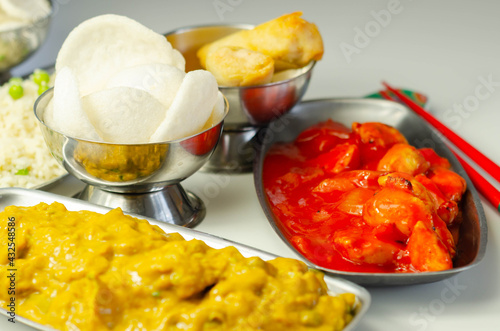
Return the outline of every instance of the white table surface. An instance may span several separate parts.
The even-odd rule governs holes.
[[[500,150],[496,144],[500,139],[500,37],[500,2],[495,0],[481,1],[457,1],[379,0],[375,1],[235,0],[155,0],[147,1],[119,0],[54,0],[56,10],[47,42],[33,57],[14,70],[14,74],[27,73],[35,68],[52,64],[63,41],[72,28],[87,18],[104,13],[122,14],[135,19],[161,34],[183,26],[213,23],[246,23],[257,24],[293,11],[302,10],[306,19],[317,24],[324,40],[325,57],[317,64],[308,90],[304,99],[310,99],[365,95],[381,88],[381,79],[394,85],[424,92],[429,95],[431,111],[446,124],[496,162],[500,164]],[[482,262],[475,268],[444,281],[430,284],[392,288],[369,288],[372,298],[372,307],[357,329],[370,331],[381,330],[492,330],[499,326],[500,306],[500,213],[486,201],[482,200],[489,228],[487,252]],[[182,186],[199,194],[207,205],[207,217],[197,229],[247,244],[281,255],[293,257],[292,253],[273,231],[265,217],[256,198],[252,175],[212,175],[199,173],[185,181]],[[18,323],[14,325],[2,317],[0,321],[0,330],[29,330]],[[76,180],[67,185],[56,189],[56,193],[67,194],[82,187]],[[360,32],[370,28],[368,38],[363,39]],[[390,17],[380,14],[392,11]],[[350,55],[345,52],[348,47],[351,51]]]

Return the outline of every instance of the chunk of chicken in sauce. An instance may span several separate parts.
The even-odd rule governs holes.
[[[398,143],[394,145],[389,149],[378,163],[377,170],[382,171],[393,171],[404,172],[413,175],[423,173],[428,170],[430,166],[429,162],[425,159],[417,149],[411,145]]]
[[[350,228],[336,232],[334,236],[333,242],[335,249],[341,253],[344,257],[353,262],[358,263],[364,263],[382,265],[393,265],[397,260],[396,258],[401,249],[396,243],[385,242],[373,236],[373,233],[365,231],[361,228],[357,227],[350,227]]]
[[[451,170],[451,164],[446,158],[439,156],[432,148],[422,148],[419,150],[422,155],[429,163],[430,167],[425,176],[423,175],[417,175],[415,178],[425,186],[429,193],[433,196],[437,203],[437,212],[440,218],[448,225],[456,225],[459,221],[459,208],[458,203],[466,190],[466,183],[463,178]]]
[[[320,154],[319,156],[308,161],[307,164],[320,168],[326,172],[335,174],[350,169],[355,169],[359,167],[360,163],[360,157],[358,145],[346,143],[344,144],[340,144],[336,146],[327,152]]]
[[[432,196],[434,201],[435,201],[437,214],[447,225],[452,225],[459,221],[458,220],[459,208],[457,203],[453,200],[449,200],[441,191],[434,182],[423,174],[420,174],[414,177],[419,182],[426,188],[428,193]]]
[[[333,177],[327,178],[321,181],[313,190],[313,192],[324,193],[329,193],[335,191],[347,191],[356,188],[365,188],[374,190],[379,188],[378,179],[381,175],[386,174],[386,172],[367,170],[351,170],[349,171],[345,171],[338,174]]]
[[[342,194],[339,201],[340,201],[337,207],[339,210],[345,213],[358,216],[362,216],[365,204],[368,200],[372,198],[376,191],[364,188],[355,188]]]
[[[402,172],[393,172],[379,177],[378,184],[383,188],[393,188],[405,191],[417,197],[422,200],[430,211],[435,211],[436,203],[433,198],[429,193],[424,185],[418,181],[412,175]]]
[[[443,167],[434,167],[428,171],[427,176],[430,180],[434,182],[439,189],[444,195],[447,199],[452,201],[459,202],[462,196],[465,192],[467,187],[465,179],[458,174],[451,170]]]
[[[385,124],[377,122],[373,122],[361,123],[354,122],[352,125],[352,131],[359,136],[362,143],[366,144],[370,144],[382,147],[390,147],[397,143],[402,143],[407,144],[408,142],[404,136],[395,128]]]
[[[420,148],[419,151],[422,156],[429,162],[430,166],[430,168],[437,167],[443,167],[447,169],[451,169],[451,165],[449,161],[445,158],[440,156],[431,148]]]
[[[387,151],[392,145],[400,143],[407,144],[406,138],[395,128],[382,123],[370,122],[361,124],[356,122],[352,124],[353,138],[358,144],[361,156],[361,162],[364,169],[376,170],[379,160]]]
[[[416,224],[408,241],[407,250],[412,266],[419,271],[440,271],[450,269],[453,267],[452,258],[448,250],[436,233],[423,222],[419,221]]]
[[[379,177],[379,183],[382,189],[366,202],[364,210],[363,217],[366,223],[372,226],[377,226],[385,224],[394,224],[397,229],[404,235],[409,238],[412,234],[414,228],[417,223],[421,222],[427,227],[433,230],[448,250],[450,257],[454,256],[456,252],[455,243],[452,235],[444,222],[436,213],[436,202],[432,196],[428,192],[426,188],[411,175],[403,173],[392,173]]]
[[[421,199],[406,191],[392,188],[382,188],[379,192],[366,202],[363,217],[367,224],[374,226],[386,224],[394,224],[398,230],[406,236],[409,237],[413,228],[418,221],[423,221],[432,227],[432,213]]]

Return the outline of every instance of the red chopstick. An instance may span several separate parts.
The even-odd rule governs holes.
[[[407,96],[398,90],[393,88],[385,82],[381,83],[390,91],[396,95],[399,99],[440,132],[450,141],[466,155],[482,168],[498,182],[500,183],[500,167],[455,133],[426,111]]]
[[[471,166],[456,153],[457,152],[452,151],[455,155],[461,164],[476,188],[488,201],[500,211],[500,192],[483,177]]]

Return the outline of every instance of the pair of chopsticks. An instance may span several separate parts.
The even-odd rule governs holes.
[[[459,136],[447,127],[424,109],[405,94],[394,88],[385,82],[382,82],[386,89],[396,96],[396,98],[386,91],[381,91],[380,94],[386,99],[402,103],[406,105],[440,132],[464,154],[474,161],[485,171],[497,181],[500,183],[500,167]],[[500,211],[500,192],[492,185],[488,181],[457,153],[453,151],[458,160],[462,165],[476,188],[492,205]]]

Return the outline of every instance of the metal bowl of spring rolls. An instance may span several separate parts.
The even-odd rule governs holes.
[[[255,154],[254,149],[259,130],[265,127],[273,120],[285,114],[300,101],[306,91],[316,62],[312,62],[290,74],[290,70],[285,70],[275,75],[270,83],[247,86],[222,86],[219,82],[219,88],[228,100],[230,110],[226,118],[220,142],[213,155],[202,170],[210,172],[242,173],[251,171]],[[239,31],[252,29],[253,25],[236,24],[232,25],[211,25],[184,27],[166,34],[167,38],[174,48],[178,49],[184,56],[186,60],[186,71],[203,68],[196,53],[204,45]]]

